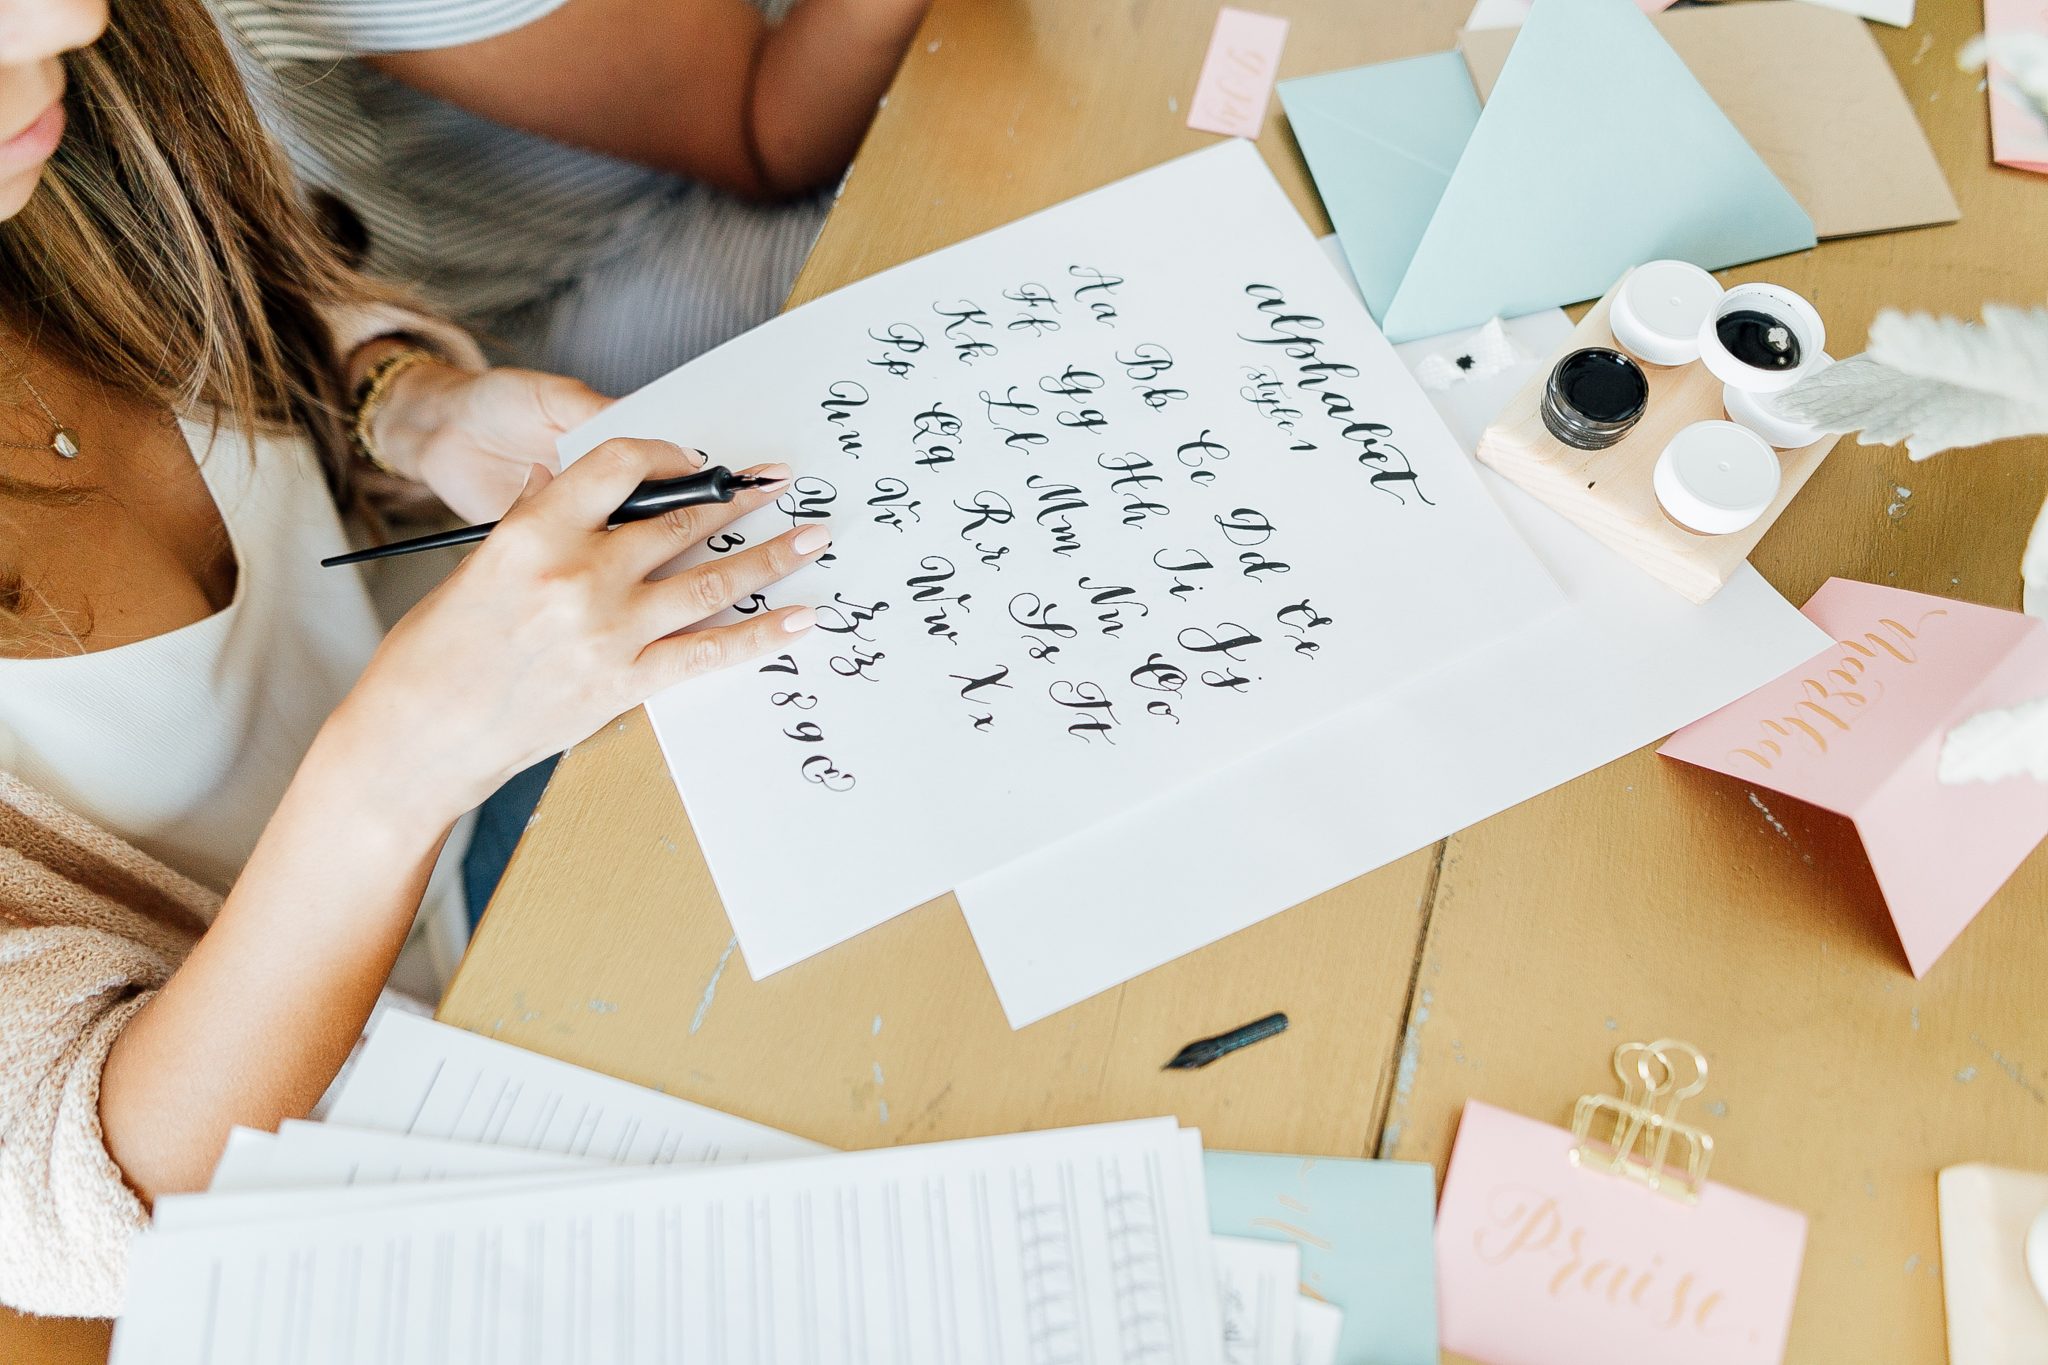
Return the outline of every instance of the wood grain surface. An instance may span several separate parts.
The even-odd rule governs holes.
[[[1715,1067],[1701,1120],[1717,1137],[1716,1177],[1809,1212],[1811,1236],[1790,1355],[1794,1361],[1939,1361],[1944,1351],[1934,1172],[1965,1158],[2048,1168],[2048,856],[2037,853],[1923,982],[1911,978],[1868,870],[1839,820],[1642,751],[1124,987],[1013,1034],[1005,1025],[950,897],[764,982],[749,981],[643,717],[633,715],[568,758],[443,1010],[445,1019],[849,1147],[1168,1111],[1202,1127],[1210,1145],[1445,1162],[1463,1100],[1474,1096],[1561,1123],[1578,1093],[1605,1086],[1610,1049],[1624,1039],[1677,1035],[1702,1045]],[[796,302],[1210,142],[1182,125],[1215,7],[1164,0],[940,0],[913,48],[796,293]],[[1767,278],[1806,294],[1827,317],[1833,353],[1853,354],[1882,305],[1973,315],[1987,298],[2040,302],[2048,293],[2048,180],[1990,165],[1984,96],[1954,56],[1980,22],[1974,4],[1924,0],[1912,30],[1874,29],[1963,207],[1959,224],[1823,243],[1817,250],[1723,274],[1729,282]],[[1910,463],[1901,450],[1842,445],[1762,541],[1752,561],[1795,602],[1835,574],[2016,607],[2020,547],[2048,486],[2048,443],[2036,439]],[[1260,7],[1292,18],[1284,75],[1410,55],[1451,46],[1465,1],[1280,0]],[[1159,1072],[1179,1044],[1274,1009],[1295,1019],[1288,1035],[1201,1073]],[[1259,147],[1314,227],[1328,227],[1275,102]]]
[[[1717,1138],[1716,1177],[1808,1211],[1813,1226],[1790,1354],[1794,1361],[1938,1361],[1944,1354],[1934,1172],[1965,1158],[2048,1168],[2048,856],[2037,853],[1923,982],[1912,978],[1851,836],[1832,818],[1642,751],[1137,981],[1018,1032],[1008,1030],[950,896],[763,982],[750,981],[645,720],[638,712],[573,750],[551,788],[441,1012],[448,1021],[850,1148],[1171,1111],[1202,1127],[1211,1146],[1444,1161],[1468,1096],[1562,1123],[1575,1095],[1603,1085],[1616,1042],[1672,1034],[1702,1045],[1715,1066],[1702,1120]],[[937,0],[796,289],[797,302],[1213,141],[1183,123],[1216,6],[1187,0]],[[1973,315],[1986,298],[2040,302],[2048,292],[2048,180],[1990,165],[1984,96],[1954,56],[1980,19],[1967,0],[1923,0],[1912,30],[1875,30],[1938,154],[1964,214],[1953,226],[1843,240],[1723,277],[1773,280],[1805,293],[1828,318],[1831,351],[1851,354],[1881,305]],[[1762,542],[1752,560],[1795,602],[1835,574],[2015,607],[2020,545],[2048,486],[2048,443],[2030,440],[1910,464],[1899,450],[1840,447]],[[1448,48],[1470,0],[1260,0],[1291,19],[1285,76]],[[1158,1070],[1179,1045],[1276,1009],[1295,1020],[1287,1035],[1199,1073]],[[1328,228],[1275,102],[1259,145],[1306,218]]]

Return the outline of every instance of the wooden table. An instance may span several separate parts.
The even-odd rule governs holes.
[[[2048,1168],[2048,856],[2037,853],[1922,983],[1909,976],[1872,881],[1839,821],[1641,752],[1076,1008],[1013,1034],[1006,1026],[950,896],[761,983],[750,982],[644,718],[636,712],[567,757],[442,1009],[445,1020],[850,1148],[1168,1112],[1202,1127],[1211,1146],[1445,1162],[1467,1096],[1562,1122],[1576,1094],[1605,1087],[1614,1042],[1668,1034],[1697,1040],[1712,1056],[1716,1176],[1812,1215],[1791,1360],[1938,1362],[1944,1353],[1934,1172],[1966,1158]],[[1214,9],[1188,0],[937,0],[794,295],[796,302],[1213,141],[1182,124]],[[1952,57],[1980,20],[1969,0],[1923,0],[1912,30],[1875,29],[1933,142],[1965,214],[1956,226],[1842,242],[1728,277],[1777,279],[1822,307],[1837,354],[1853,351],[1876,308],[1890,304],[1973,316],[1986,297],[2039,303],[2048,291],[2048,181],[1989,165],[1984,97]],[[1901,451],[1842,447],[1762,544],[1753,561],[1795,602],[1835,574],[2016,607],[2019,547],[2048,486],[2048,443],[2037,439],[1910,465]],[[1257,0],[1292,19],[1285,75],[1448,48],[1469,0]],[[1158,1064],[1183,1042],[1280,1007],[1295,1021],[1286,1037],[1206,1072],[1162,1074]],[[0,1311],[0,1359],[103,1360],[104,1324],[24,1324]],[[1276,104],[1259,146],[1308,220],[1328,228]]]
[[[1676,1034],[1711,1054],[1718,1178],[1809,1212],[1812,1226],[1791,1359],[1933,1361],[1944,1354],[1934,1172],[1964,1158],[2048,1167],[2048,857],[2037,854],[1923,982],[1910,977],[1872,880],[1840,822],[1643,751],[1112,992],[1016,1033],[1007,1027],[950,896],[760,983],[749,979],[643,715],[636,712],[565,760],[442,1011],[445,1020],[849,1148],[1167,1112],[1202,1127],[1211,1146],[1444,1161],[1468,1095],[1558,1122],[1581,1091],[1603,1088],[1617,1041]],[[1213,141],[1183,124],[1214,7],[1181,0],[940,0],[914,45],[795,294],[799,301]],[[1978,22],[1975,4],[1926,0],[1912,30],[1877,29],[1964,207],[1960,225],[1839,242],[1732,277],[1771,277],[1817,302],[1843,355],[1885,303],[1973,316],[1986,297],[2040,302],[2048,289],[2048,181],[1988,164],[1985,100],[1953,55]],[[2034,440],[1909,465],[1901,451],[1843,446],[1763,543],[1754,562],[1795,602],[1835,574],[2014,607],[2022,539],[2048,487],[2048,443]],[[1469,0],[1269,0],[1258,7],[1290,15],[1287,75],[1450,47]],[[1295,1021],[1286,1038],[1201,1073],[1161,1073],[1161,1062],[1184,1042],[1278,1008]],[[1328,229],[1276,104],[1259,146],[1311,223]]]

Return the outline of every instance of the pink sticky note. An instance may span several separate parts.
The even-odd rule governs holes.
[[[1499,1365],[1775,1365],[1783,1356],[1803,1255],[1807,1219],[1795,1211],[1709,1181],[1697,1204],[1687,1205],[1623,1176],[1571,1163],[1574,1139],[1568,1131],[1471,1100],[1465,1106],[1438,1210],[1435,1244],[1442,1348]]]
[[[2015,82],[2012,60],[2029,60],[2037,66],[2048,62],[2048,0],[1984,0],[1988,60],[1987,81],[1995,162],[2015,168],[2048,174],[2048,115],[2034,105]],[[2041,47],[2030,59],[2025,53],[2011,53],[2007,48],[2030,43]]]
[[[1190,107],[1188,126],[1199,131],[1256,139],[1262,128],[1289,23],[1281,18],[1225,7],[1220,10]]]
[[[1916,977],[1926,971],[2048,832],[2048,785],[2023,775],[1991,783],[1941,784],[1936,773],[1946,731],[1979,711],[2048,696],[2048,622],[2017,613],[1845,579],[1831,579],[1801,610],[1839,642],[1803,666],[1677,733],[1659,751],[1853,819]]]

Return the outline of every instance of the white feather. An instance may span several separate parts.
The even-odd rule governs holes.
[[[1863,444],[1905,443],[1916,461],[1948,449],[2048,431],[2048,310],[1986,305],[1983,324],[1886,310],[1872,323],[1869,351],[1817,372],[1777,398],[1774,406],[1832,432],[1860,431]]]
[[[2015,706],[1980,712],[1948,730],[1938,762],[1938,779],[1945,784],[1994,782],[2023,774],[2048,783],[2048,695]]]

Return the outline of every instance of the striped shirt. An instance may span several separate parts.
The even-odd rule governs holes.
[[[413,289],[433,307],[497,342],[497,358],[572,373],[614,393],[637,386],[774,313],[823,220],[821,204],[773,208],[745,204],[704,186],[494,123],[383,76],[356,58],[377,53],[429,50],[479,41],[528,24],[560,7],[566,0],[206,0],[227,36],[259,112],[303,183],[345,203],[367,230],[370,272]]]

